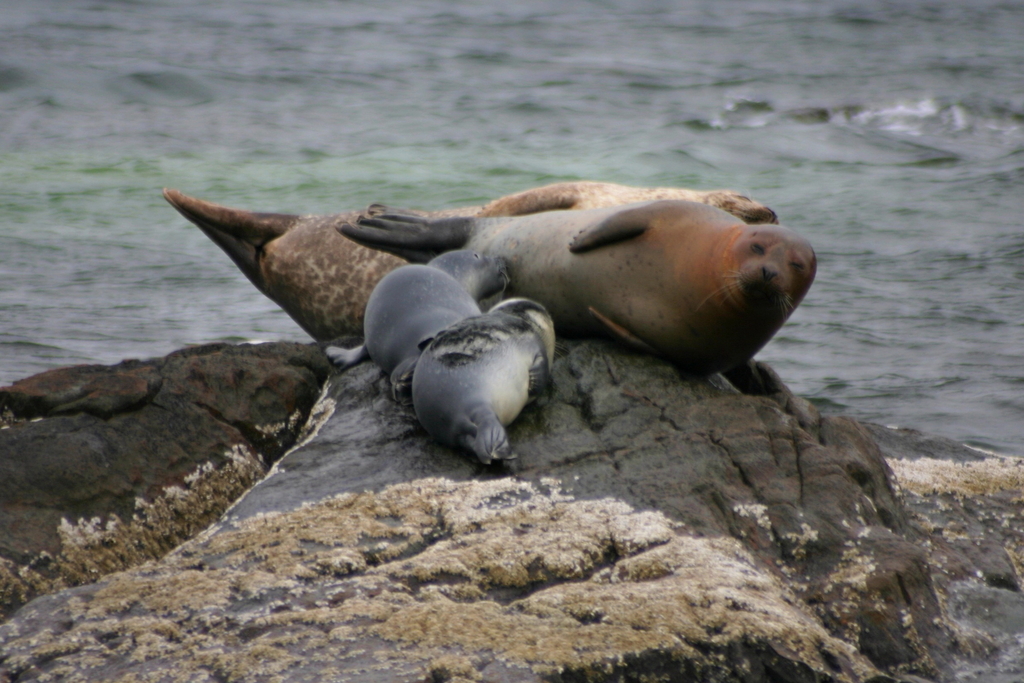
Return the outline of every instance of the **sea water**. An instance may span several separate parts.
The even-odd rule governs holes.
[[[303,1],[5,0],[0,15],[0,385],[57,366],[159,356],[190,343],[309,338],[290,318],[255,289],[216,246],[161,199],[162,186],[227,205],[274,212],[329,213],[380,202],[426,210],[472,204],[545,183],[588,178],[634,185],[737,189],[774,208],[783,222],[809,238],[819,257],[818,279],[788,324],[758,356],[824,412],[923,430],[1003,453],[1024,454],[1024,4],[982,0],[888,1],[706,0],[689,2],[536,0]]]

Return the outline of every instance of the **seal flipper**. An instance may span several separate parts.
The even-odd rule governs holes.
[[[415,367],[419,358],[418,356],[413,356],[405,359],[396,366],[390,377],[391,386],[393,399],[401,405],[412,405],[412,383]]]
[[[550,381],[550,371],[545,353],[538,353],[534,358],[529,371],[528,402],[536,399],[545,389]]]
[[[662,354],[628,330],[597,311],[594,307],[588,307],[589,313],[611,333],[613,337],[630,347],[643,353],[661,357]]]
[[[258,265],[260,249],[268,242],[285,234],[300,217],[292,214],[259,213],[227,207],[188,196],[174,189],[164,188],[163,197],[183,216],[198,227],[227,254],[258,289],[264,291],[263,277]]]
[[[569,247],[570,253],[582,253],[618,242],[634,238],[644,233],[649,227],[653,218],[652,209],[660,209],[658,202],[633,209],[627,209],[614,214],[601,222],[581,232],[574,237]]]
[[[345,349],[341,347],[333,346],[328,346],[324,350],[330,361],[340,370],[345,370],[354,366],[370,358],[367,348],[365,344],[353,349]]]
[[[441,253],[462,247],[468,239],[472,228],[473,218],[462,217],[431,219],[413,214],[390,213],[387,208],[372,204],[369,211],[353,223],[345,223],[337,228],[343,235],[361,245],[394,254],[411,262],[425,263]]]

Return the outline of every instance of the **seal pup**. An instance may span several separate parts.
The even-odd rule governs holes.
[[[422,348],[440,331],[463,318],[480,315],[479,301],[501,294],[508,282],[505,265],[500,257],[487,257],[469,250],[457,250],[438,256],[425,265],[406,265],[389,272],[375,287],[368,300],[364,320],[364,344],[351,350],[329,345],[324,351],[333,363],[341,369],[346,369],[370,357],[389,377],[394,398],[399,402],[408,403],[412,374]]]
[[[664,200],[603,209],[543,213],[511,218],[450,218],[435,220],[380,211],[339,228],[344,234],[357,242],[421,261],[447,249],[468,248],[507,260],[510,278],[509,296],[521,296],[541,302],[551,314],[561,335],[582,337],[607,334],[635,348],[667,358],[689,373],[703,375],[729,370],[752,358],[771,338],[805,296],[816,274],[816,255],[808,242],[790,229],[773,224],[747,225],[720,209],[688,201]]]
[[[549,384],[555,344],[554,323],[543,306],[527,299],[513,298],[499,303],[486,314],[464,319],[439,332],[424,350],[413,374],[412,387],[413,406],[418,420],[433,438],[444,445],[473,452],[482,463],[489,464],[496,459],[506,460],[514,458],[505,429],[519,414],[525,405],[536,398]]]
[[[165,200],[221,247],[258,290],[284,309],[299,326],[318,342],[361,333],[366,302],[375,285],[386,274],[404,263],[400,258],[360,246],[340,236],[335,228],[358,217],[357,211],[325,215],[304,215],[255,212],[223,206],[188,196],[174,189],[164,189]],[[431,217],[520,215],[543,211],[617,205],[643,199],[666,198],[689,199],[722,207],[749,222],[771,222],[762,218],[775,213],[758,203],[729,190],[698,191],[679,188],[636,188],[613,184],[583,181],[553,184],[500,198],[483,207],[473,206],[434,212],[412,212]],[[655,198],[646,194],[650,192],[659,193]]]

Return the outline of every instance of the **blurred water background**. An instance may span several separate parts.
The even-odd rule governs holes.
[[[758,356],[825,412],[920,429],[1003,453],[1024,454],[1024,4],[986,0],[751,0],[649,1],[340,0],[5,0],[0,15],[0,385],[55,366],[160,356],[184,345],[219,340],[310,340],[290,318],[257,292],[219,249],[162,201],[164,185],[220,203],[263,211],[330,213],[380,202],[419,208],[457,207],[562,179],[594,179],[634,185],[737,189],[775,208],[784,223],[808,236],[819,255],[818,280],[792,320]]]

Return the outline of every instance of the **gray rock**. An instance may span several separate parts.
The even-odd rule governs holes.
[[[0,554],[0,616],[39,593],[95,580],[101,575],[159,557],[212,522],[265,472],[265,467],[294,442],[330,370],[322,353],[313,345],[280,343],[252,346],[218,344],[186,349],[157,360],[124,362],[115,366],[78,366],[48,371],[0,389]]]
[[[410,411],[390,402],[386,378],[369,363],[332,377],[301,442],[213,526],[160,561],[31,602],[0,630],[0,680],[78,680],[625,681],[916,681],[948,677],[1000,644],[949,610],[950,586],[981,571],[974,555],[938,537],[920,508],[907,504],[913,487],[928,488],[927,463],[961,467],[956,461],[893,457],[895,476],[870,429],[850,419],[821,417],[811,404],[791,394],[769,368],[754,363],[723,378],[685,379],[671,365],[596,341],[569,343],[554,367],[554,387],[510,427],[516,471],[486,466],[431,442]],[[1015,628],[1010,614],[997,627]]]
[[[901,499],[917,526],[926,534],[921,546],[926,550],[936,591],[947,608],[946,620],[957,641],[959,653],[953,660],[947,675],[953,680],[1001,683],[1024,680],[1024,599],[1021,592],[1021,574],[1024,564],[1024,460],[980,451],[945,439],[910,430],[869,425],[894,472],[901,488]]]

